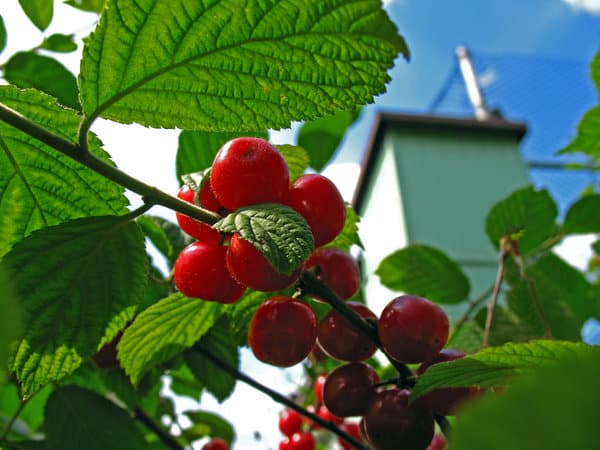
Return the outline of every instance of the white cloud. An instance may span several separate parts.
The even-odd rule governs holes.
[[[583,10],[588,12],[592,14],[600,14],[600,0],[562,0],[570,6],[577,10]]]

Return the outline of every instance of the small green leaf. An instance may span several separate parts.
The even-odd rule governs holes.
[[[216,302],[208,302],[197,299],[191,299],[179,294],[175,294],[162,300],[140,313],[124,333],[118,347],[119,358],[122,366],[134,385],[138,384],[142,377],[148,370],[182,352],[196,343],[212,326],[224,311],[224,305]]]
[[[313,121],[304,123],[301,127],[298,134],[298,145],[306,149],[310,158],[310,166],[314,169],[319,172],[323,169],[335,153],[345,136],[349,127],[353,124],[360,114],[360,110],[356,111],[341,111],[333,115],[319,118]]]
[[[213,437],[219,437],[231,444],[235,438],[235,431],[232,425],[225,419],[219,415],[212,412],[198,410],[194,411],[184,411],[183,413],[194,425],[204,425],[208,430],[206,435]]]
[[[137,222],[143,232],[160,252],[170,261],[173,256],[173,247],[166,232],[155,219],[153,216],[143,215],[138,218]]]
[[[77,83],[74,75],[55,59],[32,52],[18,52],[11,56],[4,68],[4,76],[6,80],[18,87],[25,88],[34,88],[46,93],[56,98],[61,104],[76,110],[80,109]]]
[[[581,198],[572,205],[567,212],[563,226],[565,232],[571,234],[600,233],[600,194],[591,194]]]
[[[1,15],[0,16],[0,53],[5,49],[7,40],[7,33],[4,21]]]
[[[132,319],[145,288],[148,267],[142,234],[137,226],[125,217],[108,216],[79,219],[39,230],[17,244],[4,258],[0,264],[0,270],[10,274],[11,280],[24,308],[23,332],[12,356],[11,369],[21,384],[23,395],[27,397],[49,383],[58,381],[78,368],[85,358],[92,356],[102,343],[110,341]]]
[[[238,233],[242,239],[246,240],[259,249],[275,269],[281,273],[290,274],[309,257],[314,248],[314,240],[310,229],[303,217],[289,207],[279,204],[261,204],[241,208],[230,214],[215,224],[213,228],[226,233]]]
[[[464,450],[505,450],[509,449],[530,450],[541,450],[589,449],[598,447],[597,413],[600,402],[600,391],[597,387],[600,376],[600,359],[597,353],[586,358],[560,358],[555,364],[535,370],[531,375],[515,381],[504,393],[496,395],[488,394],[470,406],[462,410],[453,427],[449,448]]]
[[[208,3],[179,0],[122,0],[108,3],[95,30],[85,43],[80,75],[81,97],[85,116],[91,120],[99,116],[125,123],[137,122],[145,126],[213,131],[247,131],[285,128],[294,120],[312,119],[373,102],[375,96],[383,92],[396,58],[401,53],[408,59],[408,48],[382,7],[380,0],[216,0]]]
[[[360,218],[351,205],[346,204],[346,218],[344,226],[342,230],[334,240],[326,245],[326,247],[334,247],[349,252],[351,247],[355,245],[364,250],[364,246],[360,238],[358,231],[358,225]]]
[[[107,0],[65,0],[64,3],[73,7],[81,10],[90,12],[101,13]]]
[[[73,34],[68,35],[56,33],[51,35],[44,39],[44,40],[40,46],[41,49],[62,53],[69,53],[75,51],[78,47]]]
[[[289,170],[290,182],[292,182],[302,175],[309,166],[309,159],[306,150],[301,147],[292,145],[276,145],[277,148],[283,156],[285,160]]]
[[[215,156],[218,151],[226,142],[237,137],[246,136],[252,136],[267,139],[267,132],[253,133],[221,132],[187,131],[183,130],[179,135],[178,146],[176,158],[176,174],[178,179],[181,180],[183,176],[190,173],[201,172],[211,167]]]
[[[118,214],[127,212],[127,202],[123,188],[28,135],[5,123],[0,121],[0,230],[0,256],[6,253],[12,245],[35,230],[82,216]],[[34,90],[20,90],[13,86],[1,86],[0,91],[0,101],[41,126],[70,141],[76,142],[80,118],[75,111],[65,109],[57,105],[53,98]],[[109,157],[100,147],[100,143],[95,136],[90,135],[90,152],[111,165]]]
[[[169,244],[172,249],[169,261],[171,265],[173,265],[177,257],[183,248],[193,242],[192,238],[182,231],[178,225],[164,218],[157,216],[145,216],[151,218],[152,222],[163,230],[164,234],[168,240]],[[165,242],[159,244],[165,246],[164,251],[168,250]],[[164,237],[156,237],[157,241],[162,241]],[[156,229],[156,233],[160,234]]]
[[[535,249],[553,234],[555,227],[555,222],[558,212],[556,205],[547,190],[536,191],[532,185],[513,192],[506,198],[495,204],[487,215],[485,228],[489,238],[495,247],[499,248],[500,240],[504,237],[508,237],[514,240],[518,240],[520,252],[525,255]]]
[[[441,251],[432,247],[418,244],[412,244],[407,247],[396,251],[383,259],[375,272],[379,277],[383,285],[392,290],[425,297],[437,303],[457,303],[467,299],[470,288],[468,279],[459,266]]]
[[[0,291],[3,295],[0,295],[0,311],[3,311],[0,315],[0,383],[5,381],[9,345],[19,336],[22,329],[22,308],[21,303],[17,297],[11,280],[5,269],[0,266]]]
[[[40,31],[44,31],[48,26],[52,20],[53,14],[54,0],[19,0],[22,9],[27,16],[31,21]]]
[[[577,355],[583,358],[600,356],[600,348],[581,343],[554,340],[538,340],[525,343],[507,343],[498,347],[488,347],[475,354],[453,361],[431,365],[423,375],[419,377],[411,395],[414,400],[432,389],[444,387],[465,387],[477,385],[484,387],[489,387],[508,383],[515,375],[530,373],[541,366],[548,365],[568,356]]]
[[[193,348],[186,351],[184,355],[185,360],[188,366],[196,378],[204,387],[209,392],[220,402],[226,400],[232,393],[236,383],[236,379],[216,366],[202,354],[201,350],[204,349],[212,353],[216,354],[231,367],[237,369],[239,365],[239,357],[237,344],[234,340],[230,329],[229,322],[224,315]]]
[[[578,125],[576,137],[564,148],[558,152],[560,154],[580,152],[596,159],[600,158],[600,106],[596,106],[586,112]]]
[[[104,450],[115,447],[116,442],[120,448],[131,450],[147,450],[147,444],[140,430],[129,413],[110,401],[91,391],[75,386],[67,386],[54,391],[50,397],[46,406],[45,417],[45,431],[49,448],[68,450]]]

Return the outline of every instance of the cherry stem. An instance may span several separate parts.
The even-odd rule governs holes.
[[[497,275],[495,281],[491,299],[488,305],[485,325],[482,343],[482,347],[487,347],[489,344],[490,333],[498,298],[504,275],[505,263],[508,253],[506,238],[502,238],[500,242],[499,261]]]
[[[316,414],[312,413],[285,396],[273,390],[241,372],[237,369],[233,367],[205,348],[197,345],[193,349],[200,353],[216,366],[236,379],[245,383],[267,395],[275,401],[284,405],[294,410],[335,434],[352,445],[358,450],[369,450],[369,447],[358,441],[354,438],[341,430],[333,423],[323,419]]]
[[[184,447],[180,445],[178,441],[155,422],[153,418],[148,415],[143,409],[137,407],[133,410],[134,418],[140,422],[156,435],[164,445],[170,449],[175,450],[184,450]]]

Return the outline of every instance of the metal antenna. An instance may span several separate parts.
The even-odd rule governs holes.
[[[471,57],[466,47],[462,46],[458,46],[456,49],[456,54],[458,58],[459,65],[461,72],[469,98],[474,110],[476,120],[490,120],[494,115],[486,108],[485,100],[477,80],[472,62]]]

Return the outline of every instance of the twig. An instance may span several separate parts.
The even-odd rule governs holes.
[[[498,269],[491,300],[488,306],[487,314],[484,331],[482,345],[483,347],[487,347],[489,344],[490,333],[498,298],[499,293],[504,275],[505,265],[506,258],[508,254],[506,238],[502,238],[500,242],[499,259]]]
[[[449,338],[449,342],[455,334],[458,332],[470,317],[473,312],[492,294],[495,284],[491,284],[483,293],[476,298],[469,301],[467,309],[456,323],[451,337]]]
[[[25,398],[21,398],[20,403],[16,411],[11,417],[3,431],[2,435],[0,437],[0,441],[4,441],[7,437],[14,424],[26,405],[28,401],[32,396]]]
[[[148,415],[144,410],[139,407],[136,407],[133,412],[134,412],[134,418],[140,422],[156,435],[164,445],[170,449],[175,450],[184,450],[184,449],[175,438],[156,423],[153,418]]]

